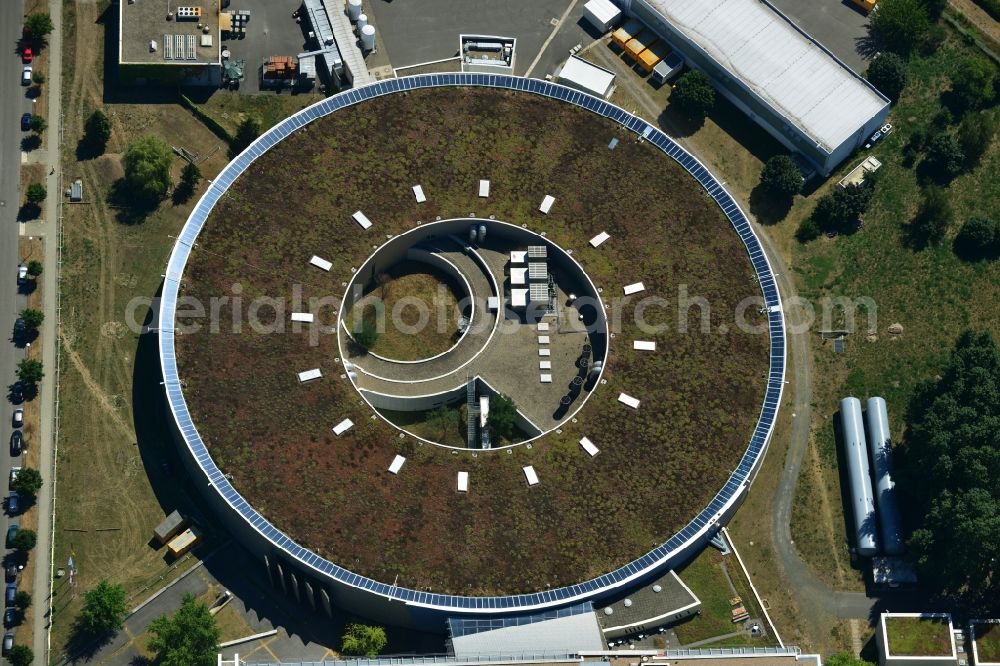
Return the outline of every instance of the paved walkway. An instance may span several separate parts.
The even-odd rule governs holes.
[[[61,119],[62,47],[62,1],[49,0],[49,11],[54,28],[48,39],[49,69],[47,79],[48,109],[48,145],[44,160],[48,172],[46,186],[49,195],[45,201],[44,221],[40,226],[40,235],[44,236],[43,309],[45,317],[40,333],[42,345],[42,363],[46,370],[46,379],[41,383],[40,402],[39,468],[45,481],[38,495],[37,507],[39,518],[37,545],[31,556],[35,558],[34,585],[35,609],[33,627],[33,648],[37,663],[48,663],[49,635],[49,615],[51,600],[53,529],[52,514],[54,507],[55,463],[55,428],[56,410],[55,399],[57,342],[59,321],[58,303],[59,275],[59,219],[62,196],[60,165],[60,152],[62,141]]]

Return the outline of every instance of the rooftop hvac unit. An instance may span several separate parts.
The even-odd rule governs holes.
[[[176,16],[177,20],[196,20],[201,18],[202,14],[202,8],[199,6],[180,6],[176,8]]]

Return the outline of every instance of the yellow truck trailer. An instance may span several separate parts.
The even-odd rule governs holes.
[[[639,54],[658,42],[657,36],[649,30],[644,30],[636,36],[625,45],[625,53],[634,59],[638,59]]]
[[[658,41],[639,54],[637,61],[640,67],[648,74],[665,58],[670,54],[671,50],[670,46],[664,42]]]
[[[623,48],[632,38],[643,30],[644,26],[638,19],[631,19],[622,26],[615,30],[612,36],[612,40],[619,46]]]

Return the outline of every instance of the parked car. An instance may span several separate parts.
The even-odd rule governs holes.
[[[13,427],[19,428],[23,425],[24,417],[24,412],[23,408],[16,408],[13,413],[12,422]]]
[[[17,624],[17,619],[16,610],[13,608],[7,608],[4,614],[4,627],[9,629]]]
[[[28,131],[31,129],[32,113],[24,113],[21,117],[20,125],[22,131]]]
[[[21,469],[21,466],[12,466],[10,471],[9,480],[11,484],[15,481]]]
[[[6,545],[7,549],[12,547],[12,543],[17,534],[19,527],[15,522],[9,525],[6,536]]]
[[[10,438],[10,453],[13,458],[21,455],[23,447],[23,436],[21,430],[14,430]]]
[[[16,582],[17,577],[19,572],[18,566],[14,564],[10,564],[5,567],[5,579],[7,583],[11,583]]]
[[[10,491],[7,502],[7,510],[9,515],[14,516],[19,513],[19,494],[15,491]]]
[[[20,403],[23,399],[23,382],[17,381],[12,385],[11,390],[10,398],[13,403]]]
[[[27,64],[32,62],[33,58],[33,50],[29,47],[25,47],[22,52],[22,57],[23,63]]]
[[[5,657],[11,650],[13,647],[14,633],[9,631],[4,634],[2,653]]]
[[[17,586],[16,582],[8,584],[6,588],[6,606],[13,606],[14,601],[17,591]]]
[[[32,68],[30,65],[26,65],[23,67],[21,81],[22,85],[26,86],[32,84]]]
[[[18,269],[17,275],[18,283],[20,284],[26,281],[27,277],[27,266],[23,264],[19,264]]]

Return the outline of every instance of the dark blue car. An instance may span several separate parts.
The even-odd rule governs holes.
[[[31,113],[24,113],[21,118],[21,131],[29,131],[31,127],[32,115]]]

